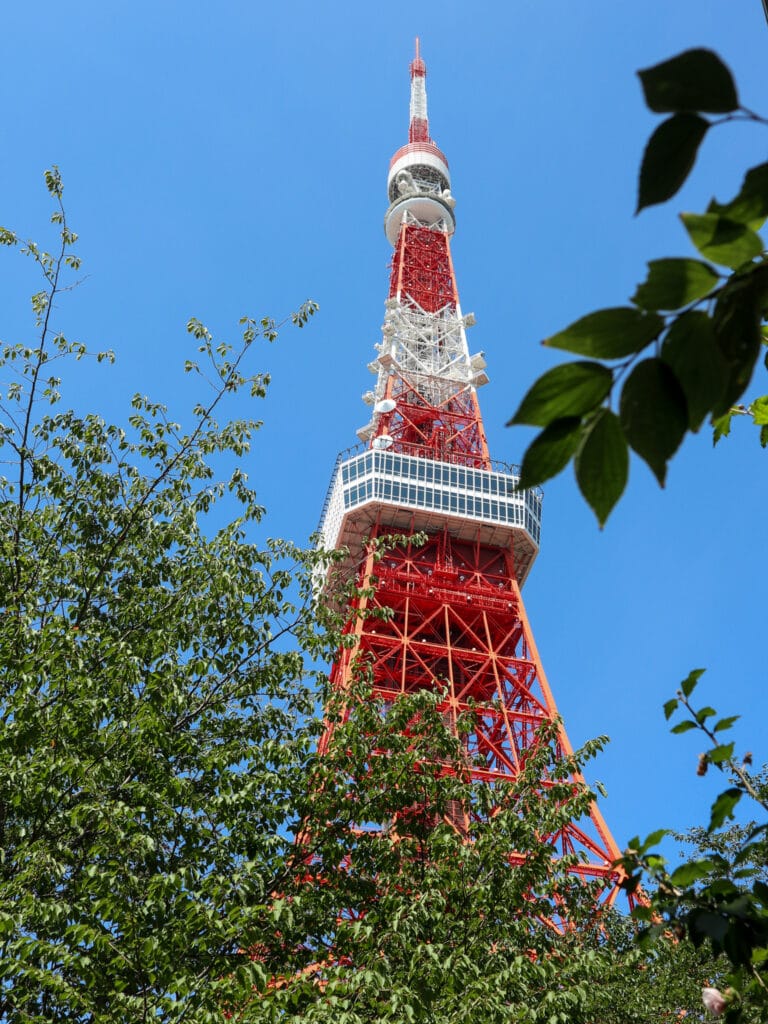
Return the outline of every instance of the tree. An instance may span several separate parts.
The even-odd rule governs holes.
[[[60,410],[56,360],[87,358],[86,349],[57,333],[55,304],[67,275],[81,266],[62,204],[62,180],[56,168],[45,175],[59,238],[55,255],[3,229],[0,239],[31,257],[44,280],[33,298],[36,341],[4,346],[0,436],[5,474],[0,481],[0,847],[0,1018],[8,1022],[221,1021],[221,1004],[249,993],[255,969],[242,948],[284,876],[317,726],[311,664],[333,641],[310,610],[311,573],[322,557],[276,540],[258,548],[247,533],[263,514],[239,464],[218,479],[229,457],[246,455],[255,422],[218,423],[213,418],[228,395],[246,387],[256,400],[265,394],[268,378],[241,370],[258,339],[274,340],[277,328],[270,319],[244,321],[240,348],[216,343],[198,320],[187,326],[199,349],[199,364],[188,362],[187,371],[208,374],[210,390],[185,428],[171,419],[164,406],[136,395],[127,425],[111,425],[92,415]],[[230,522],[205,529],[220,506],[236,510]],[[301,327],[315,309],[308,303],[292,319]]]

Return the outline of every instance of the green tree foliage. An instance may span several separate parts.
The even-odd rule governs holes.
[[[314,737],[315,696],[305,661],[327,651],[321,629],[309,613],[310,575],[317,558],[278,541],[259,548],[248,540],[248,527],[263,514],[239,467],[216,479],[227,457],[245,455],[255,423],[214,420],[225,395],[245,387],[258,399],[269,382],[240,370],[257,339],[275,337],[274,323],[245,321],[240,349],[216,344],[197,320],[188,325],[200,356],[186,368],[207,373],[211,388],[186,428],[171,420],[163,406],[136,395],[126,426],[109,425],[95,415],[60,410],[57,361],[89,357],[84,347],[57,334],[55,305],[68,271],[80,268],[61,202],[62,182],[56,170],[46,173],[59,240],[54,256],[4,230],[2,240],[28,254],[42,274],[43,286],[32,298],[37,340],[2,349],[0,540],[0,1020],[12,1022],[221,1021],[221,1003],[251,989],[253,967],[240,948],[282,877]],[[229,523],[205,531],[211,514],[221,503],[236,510]],[[314,309],[308,305],[295,318],[300,325]]]
[[[676,735],[695,731],[707,740],[708,749],[699,756],[698,774],[704,776],[711,766],[727,778],[729,785],[715,797],[707,826],[693,830],[692,839],[696,853],[671,870],[665,858],[653,849],[666,832],[658,831],[643,841],[633,839],[621,862],[628,873],[627,887],[634,890],[644,874],[653,884],[652,907],[635,910],[635,915],[648,923],[641,940],[648,945],[670,932],[691,941],[697,949],[707,944],[713,954],[729,962],[723,986],[725,1020],[732,1024],[763,1021],[768,1007],[768,822],[754,823],[747,826],[730,825],[743,799],[764,812],[768,811],[768,786],[764,772],[752,773],[750,752],[740,759],[734,753],[735,744],[723,738],[740,716],[720,717],[712,706],[694,707],[690,698],[704,670],[694,670],[682,683],[677,695],[665,704],[666,719],[682,711],[684,717],[671,728]]]
[[[337,727],[324,757],[314,767],[294,873],[275,903],[275,924],[267,927],[256,952],[264,969],[263,990],[240,1013],[244,1024],[285,1019],[342,1024],[369,1022],[524,1022],[528,1024],[658,1021],[671,1005],[676,1012],[700,1007],[700,974],[688,971],[692,959],[707,960],[687,944],[662,943],[649,955],[634,947],[627,919],[608,910],[595,914],[596,889],[569,874],[579,857],[556,861],[543,838],[586,813],[594,794],[573,784],[573,773],[603,745],[596,740],[573,757],[557,760],[546,732],[517,779],[500,790],[472,782],[454,770],[465,756],[439,711],[440,693],[420,693],[383,707],[360,682],[349,719]],[[455,826],[465,809],[473,812],[468,836]],[[569,923],[561,934],[554,926]]]
[[[768,395],[741,404],[766,338],[762,325],[768,308],[768,260],[759,230],[768,215],[768,163],[748,169],[739,193],[728,203],[712,200],[704,213],[684,213],[680,217],[698,256],[650,260],[645,280],[639,284],[628,306],[605,309],[588,314],[544,341],[546,345],[581,357],[547,371],[527,392],[509,424],[529,424],[543,428],[526,450],[522,465],[521,487],[542,483],[573,462],[578,486],[602,526],[623,492],[628,478],[630,448],[645,461],[663,487],[669,462],[688,432],[697,432],[708,416],[716,440],[729,432],[733,415],[748,415],[760,429],[760,444],[768,446]],[[667,115],[648,140],[639,175],[638,211],[673,197],[689,175],[702,141],[717,125],[734,120],[764,121],[740,103],[731,72],[713,52],[696,48],[639,73],[647,105],[655,113]]]
[[[625,919],[594,912],[594,891],[552,858],[545,838],[585,812],[594,794],[573,783],[573,774],[601,743],[559,762],[545,734],[515,784],[495,792],[455,770],[464,757],[439,708],[439,694],[422,693],[383,707],[367,691],[365,664],[343,711],[311,669],[344,641],[331,603],[313,604],[312,574],[324,573],[333,557],[275,541],[256,547],[248,532],[263,514],[240,466],[257,423],[216,421],[228,395],[241,389],[262,397],[269,381],[242,369],[259,341],[276,338],[275,322],[243,320],[240,347],[217,344],[197,319],[187,325],[199,353],[185,368],[211,388],[184,428],[161,405],[137,395],[125,426],[60,408],[57,361],[89,358],[88,350],[56,333],[54,304],[79,262],[61,202],[62,183],[55,169],[47,175],[59,245],[53,255],[3,229],[0,240],[30,257],[44,279],[33,299],[36,341],[2,347],[0,518],[0,1019],[11,1024],[114,1024],[241,1021],[372,1022],[644,1022],[699,1005],[699,983],[688,944],[661,941],[647,953],[631,944]],[[322,757],[316,754],[319,697],[335,730]],[[470,810],[469,838],[451,823]],[[308,303],[292,319],[301,327],[315,308]],[[565,919],[570,927],[561,935],[551,924]]]

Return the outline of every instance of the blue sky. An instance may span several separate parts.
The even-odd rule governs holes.
[[[117,368],[85,369],[69,383],[69,401],[121,420],[135,390],[185,409],[193,399],[180,367],[195,349],[183,326],[196,315],[221,338],[235,338],[240,315],[282,317],[310,296],[322,307],[307,331],[286,331],[275,346],[255,352],[253,368],[274,374],[269,398],[254,410],[245,399],[232,412],[265,418],[246,468],[269,512],[264,532],[303,542],[315,527],[334,458],[368,416],[359,396],[373,381],[365,368],[379,335],[390,251],[382,230],[388,157],[407,140],[409,62],[417,33],[427,65],[431,132],[451,163],[457,220],[453,252],[463,309],[478,316],[469,342],[486,353],[491,383],[479,393],[493,457],[518,461],[529,435],[503,426],[532,380],[558,359],[539,340],[594,308],[626,303],[650,258],[690,252],[676,213],[735,193],[745,168],[765,158],[765,128],[724,125],[706,141],[693,180],[669,206],[634,215],[637,163],[654,121],[645,109],[634,72],[695,44],[717,49],[735,71],[744,103],[764,112],[768,30],[759,0],[653,0],[645,4],[551,0],[404,5],[219,2],[43,3],[7,4],[2,15],[0,223],[44,241],[49,210],[41,173],[55,161],[63,171],[70,224],[80,235],[86,281],[59,304],[59,327],[95,348],[114,348]],[[760,760],[768,759],[761,723],[766,721],[764,579],[768,457],[742,423],[715,451],[705,430],[676,456],[663,493],[642,464],[633,463],[628,493],[601,533],[568,472],[545,489],[542,552],[523,593],[544,665],[573,743],[607,732],[613,741],[591,774],[609,788],[604,812],[619,843],[659,826],[682,828],[702,818],[717,781],[696,778],[697,738],[668,736],[660,706],[692,667],[707,666],[701,696],[725,713],[742,713],[737,739]],[[18,256],[1,253],[0,339],[30,338],[29,294],[38,287]]]

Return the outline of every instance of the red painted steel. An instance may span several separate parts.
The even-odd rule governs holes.
[[[443,526],[429,535],[426,544],[393,549],[377,564],[370,549],[362,557],[357,580],[370,594],[358,600],[348,627],[355,637],[351,646],[341,651],[332,670],[332,684],[343,691],[351,682],[353,661],[362,655],[371,670],[374,694],[386,702],[424,688],[446,690],[442,708],[447,723],[455,728],[457,717],[472,707],[476,716],[473,730],[460,738],[467,756],[459,767],[475,780],[495,787],[514,780],[540,740],[540,726],[557,721],[558,712],[538,655],[522,601],[511,550],[457,539],[458,532],[446,515]],[[386,380],[386,398],[395,398],[396,408],[378,418],[374,439],[388,434],[393,451],[488,469],[490,461],[475,388],[450,377],[401,372],[395,367]],[[429,227],[404,218],[392,262],[389,294],[404,310],[433,319],[435,344],[439,345],[441,316],[457,316],[459,307],[448,233],[439,226]],[[552,846],[554,856],[581,854],[584,861],[573,869],[576,875],[602,883],[601,902],[610,904],[616,899],[621,874],[611,866],[621,853],[594,803],[588,819],[568,823],[556,834],[541,837]],[[564,728],[558,725],[556,743],[557,753],[572,753]],[[467,831],[467,811],[458,808],[454,824]],[[426,73],[417,49],[411,77]],[[389,528],[378,524],[370,534],[374,538],[385,536]],[[392,609],[389,618],[372,614],[382,608]],[[324,750],[331,734],[325,733],[319,749]],[[547,791],[548,779],[541,778],[541,791]]]

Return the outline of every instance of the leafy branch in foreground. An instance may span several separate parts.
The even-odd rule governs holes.
[[[259,424],[251,420],[216,421],[228,396],[246,387],[255,399],[265,394],[268,377],[242,369],[257,339],[273,340],[279,326],[270,319],[244,322],[240,344],[217,343],[199,321],[189,321],[209,385],[185,427],[172,419],[164,405],[136,395],[124,426],[60,406],[59,362],[88,357],[87,348],[56,331],[56,300],[80,265],[62,203],[62,180],[55,169],[45,174],[58,238],[53,254],[3,228],[0,240],[31,258],[44,279],[32,298],[34,338],[0,350],[0,797],[0,1019],[10,1022],[221,1022],[223,1003],[249,992],[255,975],[241,948],[284,876],[317,730],[313,664],[336,646],[335,622],[313,603],[312,575],[329,557],[276,540],[257,547],[248,532],[264,513],[240,463]],[[310,303],[294,316],[300,327],[315,309]]]
[[[730,784],[713,801],[707,830],[699,830],[693,839],[706,856],[689,859],[670,872],[664,857],[653,851],[667,830],[656,831],[642,842],[636,837],[620,862],[628,874],[627,888],[636,888],[644,874],[653,885],[651,906],[638,908],[632,913],[647,924],[643,942],[650,944],[670,933],[690,940],[697,948],[708,942],[714,956],[724,956],[730,965],[721,990],[706,988],[705,1003],[716,1016],[723,1013],[729,1024],[763,1019],[768,1006],[768,886],[765,875],[768,858],[768,823],[728,827],[742,798],[748,798],[764,812],[768,811],[768,786],[764,775],[750,772],[751,753],[738,760],[734,753],[734,742],[723,742],[723,734],[732,728],[739,716],[719,717],[712,706],[694,707],[690,698],[704,670],[693,670],[663,709],[668,720],[681,709],[686,715],[671,728],[676,735],[696,730],[708,740],[709,748],[698,756],[697,774],[703,776],[712,765],[727,777]]]
[[[557,474],[573,460],[578,486],[602,526],[624,490],[628,477],[630,448],[646,462],[663,487],[669,462],[688,432],[697,432],[709,416],[716,440],[728,433],[733,415],[749,415],[760,428],[761,445],[768,445],[768,395],[740,405],[766,337],[762,324],[768,307],[768,260],[759,229],[768,216],[768,167],[768,162],[749,169],[738,194],[727,204],[712,200],[704,214],[684,213],[680,218],[701,258],[668,258],[649,261],[646,279],[637,288],[629,306],[604,309],[587,315],[546,340],[544,344],[585,358],[550,369],[532,385],[509,423],[542,427],[523,457],[520,487],[531,487]],[[731,73],[715,54],[699,48],[639,73],[647,105],[655,112],[672,114],[651,135],[641,164],[638,209],[670,199],[687,179],[704,136],[714,127],[730,120],[768,123],[740,104]]]

